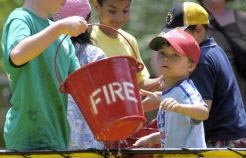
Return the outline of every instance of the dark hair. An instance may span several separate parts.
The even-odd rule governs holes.
[[[97,0],[98,3],[101,7],[103,4],[104,0]]]
[[[87,28],[86,32],[83,33],[76,37],[71,37],[71,39],[74,45],[76,43],[83,44],[92,44],[90,37],[90,33],[91,34],[89,30]],[[92,13],[89,13],[89,14],[86,18],[87,23],[89,20],[90,22],[91,14]]]
[[[156,46],[157,49],[155,50],[160,50],[162,47],[167,46],[165,47],[170,47],[171,46],[169,42],[165,39],[164,39],[158,43],[157,41]]]
[[[161,48],[164,44],[164,46],[170,47],[171,45],[165,38],[161,43]]]
[[[101,6],[102,6],[105,0],[97,0],[98,4]],[[130,1],[131,3],[131,0]]]

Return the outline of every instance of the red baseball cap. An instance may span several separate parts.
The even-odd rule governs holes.
[[[153,38],[149,44],[149,46],[152,50],[157,51],[159,50],[165,41],[168,41],[173,48],[181,55],[186,56],[192,60],[196,65],[199,61],[200,55],[200,48],[193,36],[181,29],[173,29],[173,30],[166,32],[168,33],[161,32],[157,37]]]

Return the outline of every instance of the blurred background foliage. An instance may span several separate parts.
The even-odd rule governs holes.
[[[1,42],[2,32],[3,26],[8,14],[17,6],[20,6],[22,4],[22,0],[0,0],[0,8],[1,6],[0,13],[0,44]],[[0,63],[0,73],[3,69],[3,65],[1,60]],[[2,49],[0,49],[0,60],[2,56]]]
[[[148,43],[151,37],[157,34],[161,29],[165,21],[164,16],[167,10],[175,3],[184,1],[186,0],[152,0],[150,1],[146,0],[132,0],[131,11],[130,21],[128,23],[124,28],[126,30],[137,38],[139,45],[140,50],[142,54],[144,61],[148,67],[149,63],[149,54]],[[5,21],[8,15],[14,8],[22,5],[23,0],[0,0],[0,38],[2,35],[2,29]],[[235,0],[227,4],[231,7],[242,10],[246,10],[246,0]],[[0,62],[0,72],[4,71],[3,70],[3,65],[1,59]],[[92,13],[94,21],[98,21],[97,20],[95,13]],[[2,55],[2,51],[0,48],[0,59]],[[94,0],[90,0],[92,5]],[[192,1],[197,1],[195,0],[189,0]],[[1,37],[0,42],[1,44]]]
[[[135,36],[138,41],[140,51],[144,61],[151,73],[151,70],[149,64],[151,51],[148,47],[148,43],[153,36],[157,35],[160,31],[165,21],[164,16],[167,10],[175,3],[185,1],[183,0],[132,0],[130,21],[128,23],[124,28],[128,32]],[[3,65],[1,59],[2,53],[2,49],[0,49],[0,148],[5,146],[4,145],[2,137],[3,124],[5,119],[5,115],[8,108],[8,99],[10,92],[9,93],[8,83],[5,75],[3,72]],[[1,44],[2,31],[5,21],[8,15],[13,9],[22,5],[23,0],[0,0],[0,42]],[[235,0],[227,5],[234,8],[240,10],[246,10],[246,0]],[[95,13],[93,12],[92,17],[93,15],[93,22],[96,22],[97,20]],[[92,5],[94,0],[90,0]],[[197,1],[195,0],[189,0],[192,1]]]

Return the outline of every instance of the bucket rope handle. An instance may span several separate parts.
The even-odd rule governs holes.
[[[143,69],[144,65],[141,62],[137,61],[138,57],[138,56],[135,49],[134,49],[132,45],[126,37],[121,33],[117,30],[112,27],[102,24],[96,23],[89,23],[91,24],[87,24],[87,26],[100,26],[105,27],[111,29],[119,34],[124,38],[131,48],[136,58],[136,64],[138,65],[138,69],[141,69],[139,70]],[[59,82],[60,83],[62,84],[63,82],[61,76],[60,76],[56,61],[56,60],[60,47],[62,43],[65,39],[66,37],[67,39],[68,35],[65,35],[58,45],[56,49],[54,60],[54,64],[56,76]],[[61,91],[63,91],[62,89]]]

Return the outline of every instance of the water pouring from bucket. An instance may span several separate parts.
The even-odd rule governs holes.
[[[124,140],[134,133],[143,126],[146,120],[142,107],[139,92],[137,80],[137,73],[143,69],[143,64],[139,63],[135,58],[128,56],[117,56],[104,59],[88,64],[81,68],[70,74],[64,82],[64,88],[65,92],[71,94],[85,118],[93,133],[96,139],[102,141],[115,141]],[[56,64],[56,60],[54,60],[56,72],[58,80],[62,83],[58,71]],[[92,25],[101,25],[103,24],[89,24]],[[122,35],[126,40],[130,44],[124,36]],[[104,27],[109,27],[104,25],[103,25]]]

